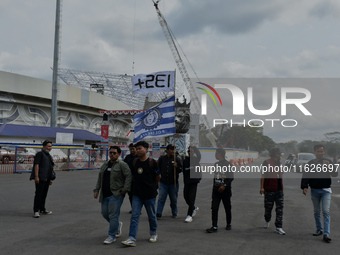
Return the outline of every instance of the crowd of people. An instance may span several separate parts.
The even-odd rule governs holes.
[[[177,203],[179,187],[179,174],[183,173],[184,186],[183,191],[185,201],[188,206],[187,216],[185,222],[190,224],[199,209],[195,204],[197,187],[202,177],[201,173],[194,172],[195,167],[200,164],[201,154],[197,147],[191,145],[187,150],[188,155],[183,161],[176,156],[174,146],[170,144],[166,147],[166,153],[156,161],[148,156],[149,143],[141,141],[129,145],[130,154],[120,161],[121,149],[117,146],[111,146],[109,150],[109,161],[105,162],[100,168],[96,185],[94,191],[94,199],[98,198],[101,205],[101,213],[103,217],[109,224],[108,237],[104,240],[104,244],[110,244],[116,241],[117,237],[121,236],[123,223],[119,221],[120,209],[126,194],[128,194],[131,207],[131,215],[129,233],[129,238],[121,242],[124,246],[136,246],[138,228],[142,207],[145,207],[149,221],[150,235],[149,242],[156,242],[158,238],[157,231],[158,221],[162,219],[162,215],[165,203],[168,196],[170,200],[170,206],[173,218],[177,218]],[[301,188],[304,195],[311,189],[311,196],[313,204],[316,230],[312,235],[316,236],[323,235],[323,241],[331,243],[330,229],[331,177],[337,177],[338,171],[331,171],[333,162],[325,158],[325,147],[320,144],[314,146],[315,158],[306,164],[324,171],[304,171],[301,181]],[[282,227],[283,223],[284,191],[282,171],[273,171],[262,172],[260,184],[260,194],[264,196],[264,228],[268,228],[272,217],[272,210],[275,203],[276,209],[276,217],[275,222],[276,232],[281,235],[286,234]],[[54,163],[49,153],[52,148],[52,141],[44,141],[42,151],[37,153],[35,157],[33,170],[30,179],[35,181],[36,190],[33,209],[35,218],[39,218],[41,214],[53,214],[45,209],[45,203],[49,187],[55,177],[53,169]],[[226,220],[226,230],[232,230],[232,213],[231,209],[232,185],[234,178],[234,172],[218,172],[214,172],[212,191],[211,212],[212,226],[206,229],[206,233],[214,233],[218,231],[218,216],[219,206],[222,201],[225,210]],[[277,148],[272,148],[270,152],[270,158],[264,161],[261,165],[280,169],[281,151]],[[215,154],[216,161],[215,166],[228,168],[231,164],[225,157],[225,149],[217,148]],[[321,210],[324,220],[322,225]],[[158,197],[156,210],[156,199]]]

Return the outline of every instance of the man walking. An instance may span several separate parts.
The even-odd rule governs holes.
[[[50,185],[52,185],[52,179],[53,179],[52,175],[54,164],[53,159],[50,154],[50,152],[52,149],[52,142],[48,140],[45,140],[42,145],[43,145],[43,149],[35,155],[34,160],[34,166],[29,180],[34,180],[36,189],[35,194],[34,201],[34,205],[33,209],[34,213],[33,218],[39,218],[40,214],[47,215],[52,214],[52,211],[46,210],[45,205],[47,195]]]
[[[109,244],[115,242],[117,237],[121,235],[122,226],[122,222],[119,222],[120,209],[124,199],[126,193],[130,190],[132,178],[131,171],[126,163],[118,159],[121,153],[121,149],[117,146],[111,146],[109,152],[110,160],[104,163],[100,169],[96,186],[94,190],[94,198],[97,199],[99,194],[99,201],[101,204],[101,212],[103,217],[109,222],[109,226],[108,237],[104,240],[104,244]]]
[[[136,149],[133,143],[131,143],[130,142],[129,147],[130,154],[128,154],[124,159],[124,163],[125,161],[128,165],[132,173],[133,169],[133,163],[134,159],[138,158],[136,151]],[[130,204],[132,209],[132,204],[133,192],[132,194],[133,186],[133,181],[131,184],[131,190],[128,192]],[[132,210],[129,212],[132,213]]]
[[[158,161],[158,165],[160,172],[161,176],[159,189],[159,193],[157,207],[157,219],[161,219],[164,206],[168,195],[170,199],[170,205],[172,213],[172,218],[177,218],[177,202],[179,186],[178,180],[179,178],[179,173],[182,172],[182,167],[180,161],[180,159],[176,157],[176,162],[174,159],[174,146],[170,144],[166,147],[166,155],[160,157]]]
[[[186,223],[192,222],[193,218],[196,214],[199,208],[195,206],[196,195],[197,191],[197,186],[200,181],[202,177],[202,172],[195,172],[195,167],[200,165],[199,163],[201,159],[201,154],[195,145],[191,145],[188,149],[188,157],[185,158],[183,164],[183,172],[184,188],[183,192],[185,200],[188,206],[187,216],[185,220]]]
[[[150,230],[150,235],[149,242],[156,242],[158,238],[157,233],[157,221],[155,207],[155,203],[157,194],[157,190],[160,177],[156,161],[154,159],[150,159],[147,155],[149,145],[146,141],[141,141],[136,143],[137,154],[139,158],[134,160],[133,165],[133,173],[132,171],[134,185],[133,189],[132,212],[130,224],[129,237],[127,240],[120,242],[126,246],[136,246],[136,242],[138,230],[139,221],[142,208],[143,204],[147,212]]]
[[[338,176],[337,168],[333,165],[331,160],[324,158],[325,151],[325,147],[321,144],[314,145],[314,153],[316,158],[308,162],[308,164],[304,166],[302,179],[301,182],[301,189],[303,190],[303,194],[306,195],[308,190],[308,185],[311,189],[311,198],[313,203],[314,211],[314,215],[316,226],[316,231],[312,236],[318,236],[323,234],[323,240],[328,243],[332,242],[331,241],[330,234],[330,214],[331,192],[332,194],[331,185],[331,177],[335,177]],[[322,227],[320,206],[322,206],[322,209],[324,221],[324,227]]]
[[[282,171],[280,159],[281,155],[279,148],[272,148],[270,151],[270,159],[265,160],[262,165],[263,167],[263,172],[260,184],[261,184],[260,193],[262,196],[264,193],[264,200],[265,214],[264,213],[265,220],[264,227],[266,230],[269,226],[272,215],[272,210],[275,202],[276,206],[276,219],[275,224],[276,228],[276,232],[281,235],[285,235],[285,231],[283,231],[282,226],[283,217],[284,195],[283,190]]]
[[[222,148],[218,148],[215,153],[215,158],[219,161],[215,163],[215,170],[216,168],[214,179],[214,183],[212,193],[212,202],[211,206],[212,212],[212,227],[205,230],[208,233],[212,233],[217,232],[218,228],[217,221],[218,223],[218,216],[219,206],[222,199],[226,215],[226,230],[231,230],[231,221],[232,217],[231,212],[231,199],[232,193],[231,184],[234,179],[234,175],[232,171],[230,171],[232,165],[229,161],[225,159],[225,150]],[[217,169],[224,169],[223,171]]]

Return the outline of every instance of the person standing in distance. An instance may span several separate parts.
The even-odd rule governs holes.
[[[270,151],[270,159],[265,160],[262,165],[264,170],[261,178],[260,185],[260,194],[263,195],[264,193],[264,199],[265,215],[264,213],[265,220],[264,227],[266,230],[269,226],[272,215],[272,210],[275,202],[276,206],[276,219],[275,224],[276,228],[276,232],[281,235],[285,235],[285,231],[282,230],[283,214],[284,198],[283,187],[282,172],[280,159],[281,157],[281,153],[279,148],[272,148]]]
[[[96,186],[94,190],[94,198],[97,199],[99,195],[99,201],[101,204],[101,213],[105,220],[109,221],[109,226],[108,237],[104,240],[104,244],[108,244],[112,243],[116,241],[116,237],[120,237],[122,230],[122,222],[119,222],[120,209],[124,199],[126,193],[130,190],[132,178],[131,171],[126,163],[118,159],[121,153],[121,149],[117,146],[111,146],[109,152],[110,160],[104,163],[101,168],[99,172],[97,181]]]
[[[325,151],[325,147],[321,144],[315,145],[313,150],[316,158],[308,162],[304,169],[303,175],[301,181],[301,189],[303,190],[303,194],[306,195],[308,190],[308,185],[311,189],[311,198],[313,203],[314,211],[314,215],[316,226],[316,231],[312,236],[318,236],[323,234],[323,240],[327,243],[331,243],[330,232],[330,215],[331,193],[332,193],[331,186],[331,177],[335,177],[339,175],[338,174],[336,166],[332,164],[331,160],[324,158]],[[321,212],[320,208],[322,205],[322,209],[324,221],[324,228],[322,228],[321,216]],[[312,171],[313,168],[316,171]]]
[[[49,215],[53,212],[46,210],[45,205],[47,195],[50,185],[52,185],[51,175],[52,175],[54,164],[53,159],[50,154],[50,152],[52,149],[52,142],[48,140],[45,140],[42,145],[43,145],[43,149],[35,155],[33,164],[34,166],[31,174],[30,179],[35,181],[35,188],[36,188],[34,200],[34,205],[33,209],[34,213],[33,218],[39,218],[40,214]]]
[[[174,146],[170,144],[166,147],[166,155],[161,156],[158,160],[158,166],[160,171],[161,177],[159,187],[159,193],[157,205],[157,219],[161,219],[165,203],[168,195],[170,199],[170,205],[172,213],[172,218],[177,218],[177,203],[179,187],[179,183],[178,181],[179,177],[179,173],[182,172],[182,166],[178,157],[176,157],[176,161],[174,161]]]
[[[121,243],[126,246],[136,246],[136,242],[138,230],[139,221],[142,208],[143,204],[147,212],[149,224],[150,231],[150,235],[149,242],[156,242],[158,238],[157,231],[157,220],[155,208],[155,204],[156,200],[158,185],[160,177],[156,161],[152,159],[147,156],[147,152],[149,147],[148,143],[144,141],[140,141],[136,143],[137,154],[139,158],[134,160],[133,165],[133,173],[132,171],[134,185],[133,190],[132,213],[130,223],[129,238]]]
[[[199,208],[195,206],[196,195],[197,191],[197,186],[200,181],[202,177],[202,172],[195,172],[195,167],[200,165],[199,163],[201,159],[201,154],[197,147],[192,144],[188,149],[188,157],[185,158],[183,164],[183,174],[184,188],[183,190],[184,198],[188,206],[187,216],[185,220],[186,223],[192,222],[193,218],[196,214]]]
[[[222,199],[226,215],[226,230],[231,230],[231,221],[232,217],[231,210],[231,199],[232,193],[231,184],[234,179],[234,174],[232,171],[228,171],[231,169],[232,165],[229,161],[225,159],[225,149],[221,148],[218,148],[215,153],[215,158],[219,161],[215,163],[215,169],[221,168],[222,170],[223,168],[227,171],[220,170],[222,171],[216,170],[214,176],[214,180],[212,194],[212,201],[211,205],[212,215],[212,227],[205,230],[208,233],[212,233],[217,232],[218,228],[217,224],[218,220],[218,216],[219,206]]]

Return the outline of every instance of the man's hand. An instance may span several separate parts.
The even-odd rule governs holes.
[[[264,188],[261,188],[260,190],[260,194],[263,195],[265,192]]]
[[[124,196],[126,193],[126,191],[122,190],[121,189],[121,194]]]
[[[224,191],[226,187],[225,186],[221,186],[218,190],[219,193],[223,193],[223,191]]]
[[[177,168],[177,162],[175,160],[174,165],[174,167]]]
[[[39,184],[39,177],[37,175],[35,178],[35,184]]]
[[[303,190],[303,194],[306,195],[308,190],[309,189],[305,188]]]
[[[98,197],[98,193],[94,193],[94,198],[97,199]]]
[[[50,184],[48,185],[52,185],[53,181],[51,180],[50,179]]]

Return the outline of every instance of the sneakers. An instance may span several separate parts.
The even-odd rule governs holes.
[[[265,230],[266,229],[270,226],[270,222],[265,222],[264,225]]]
[[[39,212],[44,215],[51,215],[52,213],[52,211],[45,211],[47,210]]]
[[[199,209],[199,207],[195,207],[195,208],[192,214],[192,217],[194,217]]]
[[[156,214],[157,220],[160,220],[162,216],[163,215],[158,213]]]
[[[155,235],[151,235],[150,240],[149,238],[149,242],[153,243],[157,241],[158,237],[156,233]]]
[[[192,222],[193,218],[189,215],[188,215],[185,220],[186,223],[188,223]]]
[[[316,230],[315,234],[314,232],[313,235],[314,236],[318,236],[323,234],[323,231],[321,230]]]
[[[285,235],[285,233],[282,228],[276,228],[276,232],[281,235]]]
[[[135,247],[136,245],[136,241],[133,240],[129,238],[126,240],[121,242],[122,244],[126,246]]]
[[[323,238],[324,241],[328,243],[332,242],[331,241],[331,239],[328,235],[324,235]]]
[[[172,218],[176,219],[177,218],[177,214],[173,214],[172,217]]]
[[[209,233],[213,233],[217,232],[217,227],[212,227],[205,230],[207,231],[205,232]]]
[[[40,216],[39,212],[34,212],[34,216],[32,217],[36,218],[39,218]]]
[[[112,237],[113,236],[108,236],[104,241],[103,243],[106,244],[110,244],[116,241],[116,238]]]
[[[231,224],[229,224],[226,226],[226,230],[231,230],[232,226],[231,228]]]
[[[123,223],[121,222],[119,222],[119,224],[116,235],[115,236],[116,238],[120,237],[122,233],[122,229]]]

